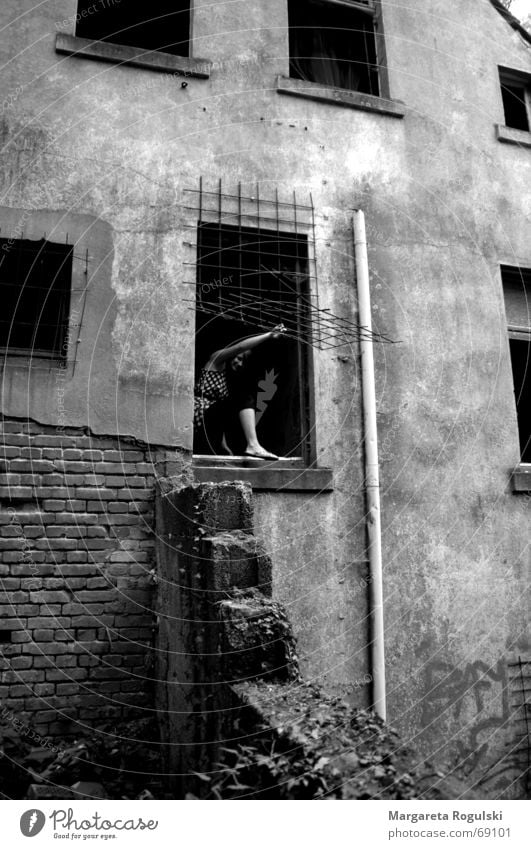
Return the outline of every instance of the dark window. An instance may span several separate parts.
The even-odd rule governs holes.
[[[367,3],[331,0],[289,0],[290,76],[324,85],[379,95],[378,62],[377,58],[375,10],[372,2]]]
[[[525,131],[529,131],[530,126],[529,121],[528,102],[529,94],[527,81],[524,77],[518,78],[517,74],[500,69],[500,79],[505,121],[505,125],[511,128]]]
[[[63,346],[66,336],[70,299],[73,246],[43,241],[2,238],[0,242],[0,287],[2,299],[2,311],[0,319],[0,346],[10,353],[20,352],[58,356],[67,356]]]
[[[182,56],[189,56],[190,18],[190,0],[152,0],[148,3],[144,0],[100,0],[99,4],[91,0],[78,0],[78,21],[76,29],[77,36],[96,41],[100,40],[139,48],[149,51],[159,51]]]
[[[248,336],[262,333],[283,322],[287,330],[286,337],[275,344],[266,344],[255,349],[251,358],[252,380],[257,389],[257,434],[263,446],[281,456],[301,456],[307,458],[308,404],[307,348],[300,340],[309,333],[308,269],[308,243],[305,235],[222,224],[201,223],[198,228],[198,246],[196,300],[196,354],[197,376],[210,355],[215,351]],[[240,429],[235,428],[228,436],[229,445],[234,455],[242,452]]]
[[[531,269],[502,266],[502,274],[506,312],[508,323],[509,340],[518,423],[521,455],[522,462],[531,462]]]

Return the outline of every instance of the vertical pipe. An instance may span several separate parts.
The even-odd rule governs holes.
[[[368,553],[370,568],[370,644],[373,690],[372,707],[382,719],[386,720],[386,694],[383,609],[383,588],[380,497],[375,385],[368,261],[364,212],[356,210],[353,221],[359,310],[361,366],[365,460],[365,476]]]

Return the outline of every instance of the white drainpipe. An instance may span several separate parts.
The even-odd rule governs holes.
[[[366,234],[364,212],[356,210],[353,221],[359,312],[359,323],[362,329],[360,344],[365,458],[365,472],[368,554],[370,567],[370,622],[371,626],[370,641],[372,688],[372,707],[382,719],[386,721],[386,692],[383,605],[383,589],[380,498],[376,406],[373,344],[371,337],[372,326]]]

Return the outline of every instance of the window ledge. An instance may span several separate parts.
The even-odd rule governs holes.
[[[193,461],[193,470],[195,479],[198,483],[234,481],[242,481],[250,484],[254,491],[297,492],[333,492],[333,473],[331,468],[311,468],[302,466],[300,460],[281,459],[275,462],[268,462],[237,457],[232,458],[218,457],[194,456]]]
[[[521,463],[513,472],[511,476],[512,489],[514,493],[523,492],[531,492],[531,463]]]
[[[288,95],[310,99],[322,102],[332,103],[337,105],[390,116],[398,118],[403,118],[405,114],[405,105],[399,101],[390,100],[372,95],[350,90],[324,86],[318,83],[310,82],[293,78],[277,76],[277,92]]]
[[[94,41],[58,32],[55,46],[56,52],[88,59],[92,59],[150,69],[156,71],[199,78],[210,78],[211,61],[177,56],[159,51],[147,51],[140,48],[125,46],[102,41]]]
[[[498,141],[514,144],[525,147],[531,147],[531,132],[516,129],[505,126],[506,125],[496,124],[496,133]]]

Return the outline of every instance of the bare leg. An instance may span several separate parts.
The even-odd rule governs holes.
[[[239,418],[246,441],[246,452],[256,454],[262,454],[272,456],[267,450],[262,447],[258,440],[256,432],[256,416],[254,408],[246,408],[239,411]]]

